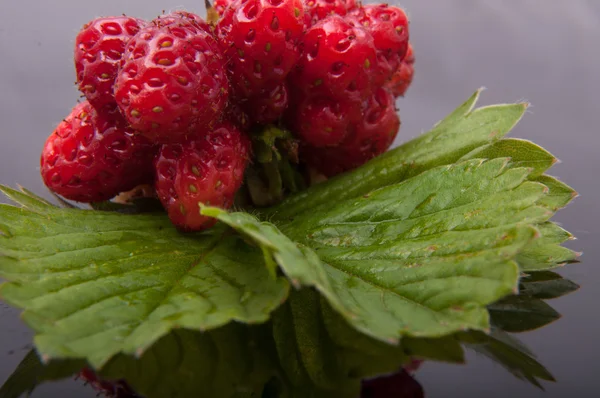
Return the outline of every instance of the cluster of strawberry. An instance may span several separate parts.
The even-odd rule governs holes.
[[[352,0],[216,0],[214,9],[220,18],[209,23],[194,14],[180,11],[160,16],[149,22],[125,16],[98,18],[85,25],[76,38],[75,59],[78,86],[85,97],[59,125],[46,142],[41,159],[42,178],[52,191],[74,201],[95,202],[108,200],[141,184],[151,184],[174,224],[183,230],[201,230],[209,227],[215,222],[199,214],[198,202],[229,209],[243,183],[245,170],[252,160],[251,135],[265,125],[276,125],[291,132],[297,141],[302,162],[328,176],[355,168],[388,149],[397,134],[400,123],[395,107],[395,97],[403,95],[412,79],[414,60],[409,42],[408,18],[402,9],[386,5],[361,5]]]

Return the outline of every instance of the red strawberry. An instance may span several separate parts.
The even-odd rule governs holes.
[[[400,120],[395,109],[394,97],[386,90],[380,87],[367,102],[362,119],[354,126],[350,128],[347,137],[339,146],[328,148],[318,148],[306,145],[302,151],[302,156],[308,164],[327,176],[332,176],[358,167],[375,157],[385,152],[392,145],[400,126]]]
[[[392,76],[399,66],[406,54],[408,46],[409,36],[409,24],[407,16],[403,9],[385,4],[371,4],[357,8],[350,12],[351,19],[365,28],[373,37],[375,46],[377,50],[378,68],[377,81],[376,85],[380,85]]]
[[[306,143],[312,146],[317,147],[335,146],[340,144],[346,136],[348,130],[353,118],[354,107],[350,104],[325,97],[308,97],[294,108],[291,123],[294,133]]]
[[[235,2],[235,0],[215,0],[213,3],[213,7],[214,7],[219,16],[223,16],[224,13],[227,7],[231,5],[231,4]]]
[[[192,18],[181,18],[171,15],[156,20],[137,34],[129,43],[115,86],[115,97],[121,110],[131,125],[153,141],[162,143],[180,140],[199,131],[203,128],[219,121],[227,103],[229,93],[224,61],[214,38],[208,33]]]
[[[286,84],[283,82],[270,89],[264,89],[255,96],[244,102],[244,107],[255,123],[266,124],[277,121],[287,108],[289,99],[288,89]]]
[[[237,95],[241,97],[248,98],[258,95],[262,90],[274,87],[283,82],[299,57],[298,43],[302,35],[304,14],[301,0],[236,0],[231,6],[226,9],[222,17],[218,22],[215,30],[228,63],[228,70]]]
[[[138,32],[145,22],[139,19],[124,16],[95,19],[85,25],[76,37],[74,58],[77,75],[77,81],[79,88],[91,104],[99,109],[107,108],[114,109],[115,101],[113,91],[113,86],[117,75],[118,67],[127,43]]]
[[[376,67],[376,54],[373,37],[361,27],[352,25],[340,16],[332,15],[312,26],[305,34],[303,41],[303,54],[298,62],[298,66],[290,80],[296,88],[308,95],[319,95],[328,96],[334,99],[360,101],[368,97],[372,91],[371,80],[373,71]]]
[[[252,126],[252,121],[247,113],[241,108],[239,104],[235,103],[230,103],[228,107],[225,112],[225,119],[229,120],[232,123],[238,128],[243,131],[248,131]]]
[[[404,96],[411,84],[414,76],[414,64],[415,60],[412,46],[409,44],[407,53],[405,58],[402,62],[399,67],[393,75],[390,81],[385,85],[393,94],[396,97]]]
[[[320,20],[321,20],[332,14],[336,14],[341,16],[345,16],[349,10],[354,9],[357,5],[356,0],[304,0],[305,19],[305,27],[308,28]]]
[[[116,110],[109,116],[104,113],[99,113],[86,101],[75,106],[70,114],[55,130],[46,141],[41,158],[41,172],[44,182],[50,190],[68,199],[81,202],[97,202],[110,199],[121,192],[129,190],[140,184],[152,181],[153,172],[152,163],[154,152],[152,145],[143,137],[128,128]]]
[[[209,132],[204,132],[196,137],[180,144],[171,144],[163,145],[155,162],[156,174],[156,187],[157,193],[173,224],[182,230],[197,231],[211,227],[215,223],[214,219],[200,215],[198,202],[227,209],[232,206],[235,194],[242,184],[245,170],[250,156],[250,143],[248,138],[230,123],[225,123]]]
[[[209,24],[198,15],[193,13],[188,12],[179,10],[170,13],[166,15],[161,15],[154,19],[152,22],[155,26],[162,27],[170,25],[176,25],[181,26],[187,24],[191,25],[196,28],[211,33],[211,28]]]

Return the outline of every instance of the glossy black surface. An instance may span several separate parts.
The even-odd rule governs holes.
[[[534,105],[511,136],[530,139],[543,146],[563,161],[550,172],[577,189],[582,196],[555,218],[580,239],[569,244],[573,249],[586,251],[582,262],[560,272],[583,286],[580,291],[551,303],[564,315],[561,320],[543,329],[521,336],[559,381],[555,384],[547,384],[545,393],[515,379],[498,366],[470,354],[468,366],[427,364],[416,374],[429,398],[460,397],[595,397],[600,354],[600,314],[597,304],[600,300],[600,268],[595,264],[600,252],[597,233],[600,220],[598,206],[600,162],[600,102],[597,97],[600,90],[600,0],[404,0],[399,3],[408,10],[412,21],[411,34],[417,60],[415,81],[406,98],[398,102],[403,123],[398,142],[414,137],[429,128],[481,86],[489,88],[482,96],[482,104],[528,100]],[[72,47],[75,35],[82,24],[97,16],[126,14],[152,19],[164,9],[182,8],[203,13],[201,0],[106,0],[102,1],[72,0],[48,1],[35,0],[3,1],[0,5],[0,183],[12,185],[19,183],[38,193],[46,192],[39,176],[39,153],[46,137],[71,108],[78,95],[73,83]],[[0,383],[8,376],[27,350],[22,348],[31,341],[31,332],[18,320],[18,312],[0,303]],[[72,381],[41,387],[33,397],[94,397],[94,393]]]

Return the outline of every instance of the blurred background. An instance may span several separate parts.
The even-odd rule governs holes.
[[[597,235],[600,213],[595,205],[600,191],[598,176],[600,172],[600,99],[600,0],[404,0],[391,2],[406,8],[411,18],[411,37],[416,57],[416,77],[405,98],[399,101],[402,126],[397,143],[410,139],[427,130],[481,86],[486,86],[481,105],[529,100],[533,106],[510,136],[533,140],[557,156],[563,162],[552,169],[551,173],[575,188],[582,195],[555,218],[579,238],[569,246],[585,253],[582,262],[560,272],[581,285],[580,291],[551,303],[564,317],[546,328],[519,336],[557,378],[557,383],[545,385],[546,393],[515,379],[501,368],[485,359],[470,355],[466,367],[428,363],[416,374],[429,398],[458,397],[595,397],[600,349],[600,310],[600,268],[595,264],[600,252]],[[98,16],[126,14],[151,19],[165,10],[184,9],[204,15],[202,0],[59,0],[55,1],[25,0],[14,1],[2,0],[0,8],[0,183],[13,186],[20,184],[37,193],[48,194],[39,176],[39,157],[44,141],[61,119],[68,114],[78,97],[74,84],[75,77],[72,56],[74,39],[82,24]],[[0,383],[5,380],[27,351],[32,335],[20,321],[17,312],[0,303]],[[40,388],[33,397],[92,397],[96,394],[75,382],[62,382]]]

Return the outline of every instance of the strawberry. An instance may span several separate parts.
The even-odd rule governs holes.
[[[270,89],[264,89],[256,95],[243,103],[244,108],[251,117],[254,122],[262,124],[267,124],[277,121],[287,108],[289,97],[287,85],[283,82]]]
[[[155,161],[157,193],[173,224],[184,231],[199,231],[214,225],[214,219],[199,214],[199,203],[220,207],[226,209],[232,206],[235,194],[243,182],[244,172],[250,157],[250,140],[231,124],[226,122],[210,131],[205,131],[193,138],[178,144],[167,144],[162,146]]]
[[[115,97],[122,112],[132,126],[154,142],[163,143],[178,141],[190,136],[219,121],[228,101],[229,89],[223,57],[213,36],[205,31],[200,23],[188,14],[173,14],[155,20],[133,37],[127,47],[115,86]]]
[[[322,148],[306,145],[302,148],[302,156],[308,165],[312,166],[325,175],[330,177],[335,175],[358,167],[375,157],[385,152],[392,145],[400,126],[400,120],[394,106],[394,96],[388,91],[380,87],[366,102],[362,117],[358,123],[351,125],[346,137],[342,143],[334,147]]]
[[[289,123],[294,126],[294,133],[306,143],[312,146],[317,147],[336,146],[340,144],[346,136],[350,125],[352,123],[354,107],[350,103],[334,100],[327,97],[307,97],[298,105],[294,107],[292,119]]]
[[[260,94],[264,90],[270,90],[283,82],[299,57],[298,43],[303,33],[303,22],[304,14],[301,0],[236,0],[230,7],[226,8],[222,17],[217,23],[215,31],[222,49],[228,62],[229,74],[237,96],[243,98],[250,98]]]
[[[156,26],[163,27],[171,25],[181,26],[186,25],[191,25],[197,29],[203,30],[208,33],[212,32],[210,25],[198,15],[196,14],[184,11],[178,10],[165,15],[160,15],[151,22]]]
[[[213,3],[213,7],[214,7],[219,16],[223,16],[224,13],[227,7],[229,7],[231,4],[235,2],[235,0],[215,0]]]
[[[398,68],[393,75],[390,81],[386,83],[386,87],[392,92],[395,97],[404,96],[411,84],[414,76],[414,66],[415,58],[413,52],[413,47],[409,44],[406,56]]]
[[[85,101],[74,107],[70,115],[62,121],[46,141],[41,158],[41,172],[43,180],[50,190],[68,199],[80,202],[98,202],[110,199],[120,193],[152,180],[153,173],[152,164],[154,148],[146,139],[127,127],[125,122],[115,110],[110,114],[97,112],[89,102]]]
[[[328,15],[335,14],[342,16],[346,15],[348,11],[354,9],[357,5],[356,0],[304,0],[305,18],[305,27],[308,28],[317,22],[327,17]]]
[[[349,20],[353,23],[364,27],[372,35],[377,52],[377,74],[376,85],[380,85],[390,78],[400,65],[406,54],[408,46],[409,36],[409,24],[407,16],[403,9],[385,4],[369,4],[352,10],[349,14]]]
[[[331,15],[316,24],[306,31],[303,41],[303,53],[289,82],[294,84],[296,89],[307,95],[320,95],[341,100],[349,100],[357,102],[364,100],[372,93],[372,74],[376,66],[376,52],[372,36],[360,26],[354,26],[342,17],[335,15]]]
[[[124,16],[116,17],[97,18],[87,23],[76,37],[74,56],[78,87],[92,105],[99,109],[114,109],[115,101],[113,90],[113,86],[116,79],[118,68],[127,44],[132,37],[137,34],[145,22],[139,19]]]

